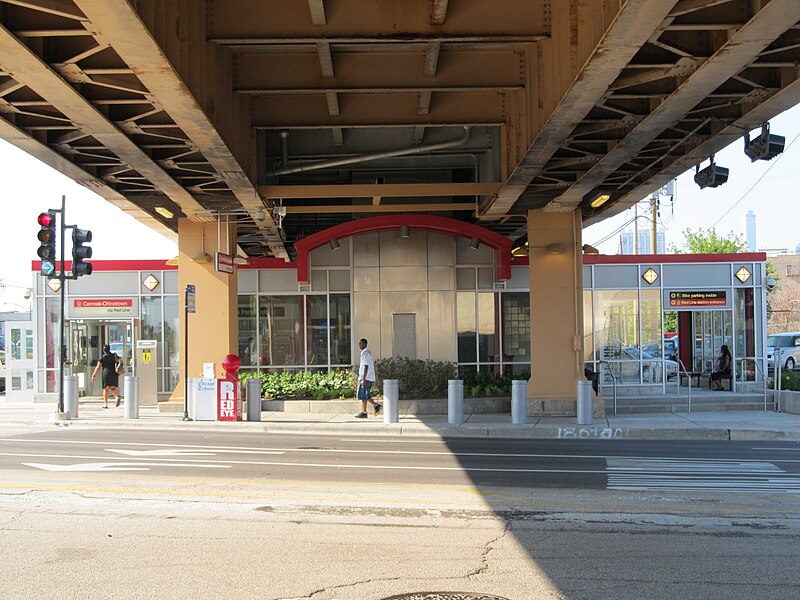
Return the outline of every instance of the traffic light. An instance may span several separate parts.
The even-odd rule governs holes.
[[[760,135],[750,140],[749,132],[745,137],[745,143],[744,152],[753,162],[757,160],[770,160],[783,152],[785,145],[785,137],[769,133],[769,124],[764,124]]]
[[[51,211],[41,213],[38,217],[37,221],[40,227],[37,237],[40,243],[37,253],[41,260],[40,273],[44,276],[51,277],[55,274],[56,268],[56,213]]]
[[[709,187],[714,188],[727,182],[729,175],[729,169],[724,167],[719,166],[714,163],[712,156],[712,161],[709,166],[702,170],[697,169],[694,179],[695,182],[701,189]]]
[[[85,260],[91,258],[92,254],[92,247],[83,245],[92,242],[92,232],[89,230],[84,230],[74,227],[72,235],[73,246],[72,253],[73,260],[72,263],[72,273],[75,278],[84,275],[91,275],[93,267],[91,263],[85,262]]]

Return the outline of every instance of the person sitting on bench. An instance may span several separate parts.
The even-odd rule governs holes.
[[[727,345],[722,345],[720,351],[720,356],[717,358],[716,365],[717,370],[711,373],[711,385],[713,390],[718,391],[723,391],[724,387],[722,386],[721,379],[724,377],[729,379],[731,376],[732,357]]]

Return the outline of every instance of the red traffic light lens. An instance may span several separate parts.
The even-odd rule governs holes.
[[[53,214],[48,212],[44,212],[39,215],[37,220],[39,225],[43,227],[50,227],[53,222]]]

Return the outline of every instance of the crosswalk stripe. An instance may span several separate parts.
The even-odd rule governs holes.
[[[626,459],[607,459],[607,489],[630,491],[681,491],[704,492],[735,492],[746,493],[761,492],[795,494],[800,493],[800,478],[788,474],[774,464],[764,461],[743,461],[736,463],[711,460],[702,462],[696,461],[624,458]]]

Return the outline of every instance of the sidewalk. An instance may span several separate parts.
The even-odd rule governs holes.
[[[336,414],[261,412],[261,422],[246,422],[182,421],[179,414],[159,413],[156,407],[140,407],[139,419],[124,419],[124,407],[103,409],[100,400],[82,400],[79,409],[79,418],[59,423],[51,422],[54,406],[43,404],[20,404],[0,402],[0,427],[14,429],[68,427],[195,430],[209,429],[231,431],[344,435],[510,438],[563,439],[760,440],[783,440],[800,441],[800,415],[762,411],[631,414],[596,419],[592,425],[577,425],[575,417],[530,417],[526,425],[513,425],[509,414],[473,414],[461,425],[450,425],[445,415],[400,416],[399,423],[385,424],[382,416],[359,420],[350,415]]]

